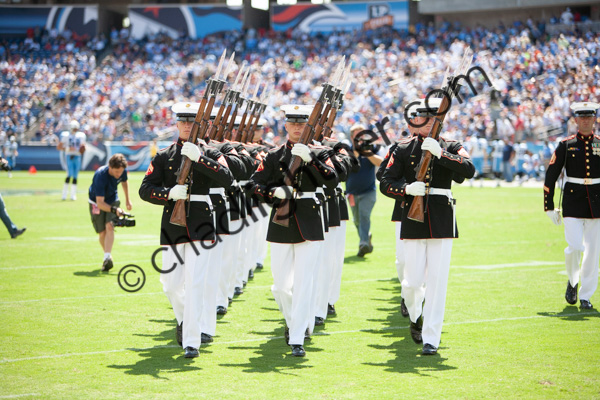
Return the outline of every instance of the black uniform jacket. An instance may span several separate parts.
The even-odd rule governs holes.
[[[186,222],[187,226],[183,227],[169,223],[171,216],[176,201],[168,200],[168,194],[171,188],[177,184],[177,178],[175,174],[181,166],[181,148],[184,142],[180,139],[168,147],[159,151],[150,164],[139,190],[139,194],[142,199],[151,203],[164,206],[162,218],[160,244],[167,245],[182,243],[198,240],[215,240],[215,217],[208,203],[198,201],[186,202],[187,215]],[[222,154],[212,147],[204,147],[205,152],[197,162],[192,163],[191,184],[190,194],[201,194],[208,195],[211,187],[222,187],[229,189],[233,181],[233,177]]]
[[[405,194],[405,187],[409,184],[416,181],[416,168],[420,162],[422,153],[421,146],[424,138],[420,136],[415,136],[398,143],[397,147],[389,158],[386,169],[383,173],[380,184],[380,191],[390,197],[400,200],[404,199],[405,205],[402,216],[401,239],[458,238],[454,215],[453,203],[446,195],[431,195],[424,199],[427,205],[425,212],[425,221],[422,223],[408,219],[407,216],[413,197]],[[441,139],[442,154],[440,158],[433,157],[433,163],[428,171],[430,188],[450,189],[454,175],[469,178],[473,177],[475,170],[474,166],[467,153],[459,142]]]
[[[546,173],[544,185],[544,211],[554,210],[554,202],[555,184],[564,166],[567,177],[585,179],[600,179],[600,136],[596,135],[584,136],[578,133],[563,140],[559,143],[551,159]],[[564,217],[583,218],[589,219],[594,218],[600,218],[600,184],[584,184],[565,182],[562,205]]]
[[[273,205],[267,236],[267,241],[279,243],[298,243],[308,240],[312,241],[324,239],[322,220],[319,201],[312,198],[305,198],[292,200],[290,207],[292,214],[287,228],[272,222],[273,217],[281,200],[273,197],[273,193],[276,188],[284,185],[284,174],[288,169],[292,156],[291,152],[292,144],[289,142],[269,151],[253,175],[249,184],[251,193],[259,200]],[[332,161],[325,156],[326,152],[320,152],[320,158],[315,156],[311,162],[303,165],[293,180],[294,187],[302,193],[315,192],[316,188],[324,186],[334,189],[339,181]]]
[[[322,141],[324,145],[331,147],[330,157],[335,167],[340,182],[346,182],[349,172],[357,172],[360,167],[359,161],[352,151],[349,146],[330,138],[326,138]],[[350,220],[345,196],[342,188],[339,186],[334,189],[324,188],[329,211],[329,222],[330,226],[340,226],[342,221]]]

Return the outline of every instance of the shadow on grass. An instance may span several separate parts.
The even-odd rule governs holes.
[[[269,336],[269,340],[257,346],[232,346],[228,349],[239,350],[253,351],[256,357],[250,357],[247,363],[233,364],[229,363],[225,364],[220,364],[220,366],[242,368],[242,372],[251,373],[266,373],[275,372],[288,375],[295,375],[293,371],[305,368],[312,368],[312,366],[304,364],[307,362],[311,352],[322,351],[322,349],[313,347],[310,340],[305,341],[304,347],[307,353],[306,357],[295,357],[291,355],[291,347],[286,345],[284,337],[284,326],[269,332],[251,332],[254,334]]]
[[[135,363],[122,365],[108,365],[109,368],[120,370],[124,370],[125,374],[132,375],[147,375],[155,378],[168,380],[168,378],[159,375],[169,373],[178,372],[197,371],[202,369],[193,365],[195,359],[188,359],[184,358],[182,349],[177,343],[175,339],[175,334],[176,320],[149,320],[152,322],[168,325],[169,328],[156,334],[135,334],[135,336],[148,337],[155,341],[162,343],[171,342],[167,344],[158,345],[152,348],[136,349],[129,349],[135,352],[141,359]],[[206,347],[200,347],[200,358],[205,353],[212,353],[207,351]]]
[[[574,305],[567,305],[562,311],[558,312],[538,312],[538,315],[547,317],[551,317],[558,318],[569,321],[582,321],[587,320],[590,318],[599,318],[600,314],[597,310],[593,309],[589,310],[583,310],[578,307]]]
[[[414,343],[410,334],[410,318],[402,316],[400,307],[401,301],[401,285],[395,277],[382,283],[386,285],[377,289],[386,292],[392,292],[392,298],[372,299],[376,301],[383,302],[389,307],[381,307],[376,310],[387,313],[386,319],[369,319],[369,321],[383,323],[385,328],[365,331],[393,341],[388,345],[373,344],[368,346],[377,350],[388,351],[392,356],[388,361],[380,363],[365,362],[364,365],[383,368],[386,372],[405,373],[411,373],[421,375],[427,375],[427,371],[441,371],[458,369],[454,366],[443,364],[447,359],[438,354],[433,356],[425,356],[421,355],[422,345]],[[440,352],[444,349],[440,346]]]
[[[344,259],[344,264],[348,264],[361,263],[367,261],[369,261],[364,257],[359,257],[355,255],[351,256],[346,256]]]
[[[99,269],[90,271],[78,271],[73,273],[73,275],[77,276],[94,277],[101,277],[110,276],[110,274],[105,272],[102,272],[100,268]]]

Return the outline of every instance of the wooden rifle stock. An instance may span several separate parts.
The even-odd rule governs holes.
[[[407,217],[412,220],[423,223],[424,221],[424,196],[414,196]],[[420,163],[419,164],[416,169],[417,173],[416,176],[416,180],[420,182],[426,182],[430,166],[433,156],[429,151],[423,151]],[[446,113],[445,111],[441,116],[436,117],[431,129],[427,137],[430,137],[439,141],[439,136]],[[438,110],[447,110],[450,105],[447,97],[444,97]]]
[[[217,131],[214,138],[216,141],[220,142],[224,140],[224,132],[227,124],[227,120],[231,112],[232,107],[232,103],[229,103],[226,108],[221,120],[221,123],[217,126]]]
[[[196,143],[198,135],[199,128],[209,101],[207,97],[203,97],[191,131],[187,142]],[[186,226],[186,219],[185,200],[177,200],[170,219],[170,223],[181,226]],[[177,185],[184,185],[191,170],[192,162],[188,157],[182,156],[182,159],[177,180]]]
[[[326,105],[324,110],[320,117],[317,125],[315,128],[314,133],[314,137],[313,137],[315,141],[319,141],[322,139],[321,134],[327,121],[329,113],[331,109],[331,104],[329,101]]]
[[[307,144],[311,141],[314,131],[314,126],[321,113],[323,100],[321,99],[315,104],[308,121],[297,143]],[[289,227],[289,220],[291,217],[291,203],[293,200],[293,194],[291,199],[283,200],[278,207],[273,217],[272,222],[285,227]],[[284,186],[293,186],[293,180],[301,166],[303,160],[299,157],[292,154],[292,157],[288,171],[284,175]]]

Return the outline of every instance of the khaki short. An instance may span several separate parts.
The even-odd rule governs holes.
[[[92,224],[97,234],[98,233],[102,233],[106,228],[106,223],[111,222],[118,217],[115,213],[99,210],[99,214],[93,214],[94,205],[90,203],[89,206],[89,210],[91,217]],[[120,201],[116,201],[110,205],[112,206],[119,207],[120,205]]]

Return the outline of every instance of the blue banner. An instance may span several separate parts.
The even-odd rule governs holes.
[[[0,34],[25,35],[28,29],[33,29],[37,27],[44,28],[48,30],[55,29],[60,32],[67,29],[71,31],[75,37],[81,37],[86,36],[89,38],[96,36],[98,15],[98,6],[94,5],[92,6],[64,6],[42,7],[4,6],[0,6]]]

